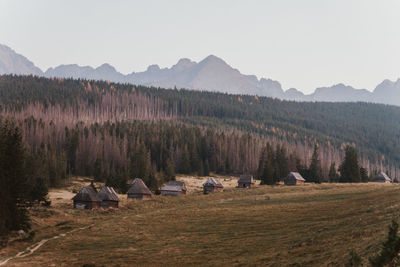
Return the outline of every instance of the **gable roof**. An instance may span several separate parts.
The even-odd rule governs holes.
[[[145,184],[142,179],[138,178],[135,178],[132,182],[128,191],[127,190],[127,194],[136,194],[149,195],[153,194],[151,192]]]
[[[212,186],[216,187],[223,188],[223,185],[217,180],[211,177],[209,178],[208,178],[206,182],[202,185],[205,186]]]
[[[97,195],[102,201],[120,201],[120,200],[117,195],[115,191],[112,187],[103,186]]]
[[[290,172],[286,178],[285,179],[292,177],[296,179],[296,180],[305,181],[307,181],[297,172]]]
[[[252,183],[252,184],[254,183],[253,176],[251,175],[240,175],[240,179],[239,177],[238,183]]]
[[[184,182],[174,181],[170,181],[160,189],[162,190],[160,191],[187,191],[186,187]]]
[[[382,172],[381,171],[378,175],[373,178],[373,180],[378,180],[382,181],[383,180],[388,181],[392,181],[390,177],[388,177],[388,175],[386,173]]]
[[[75,195],[72,199],[72,200],[77,201],[86,201],[101,202],[101,200],[97,195],[97,194],[94,189],[90,186],[86,186],[88,187],[83,187],[80,192]]]

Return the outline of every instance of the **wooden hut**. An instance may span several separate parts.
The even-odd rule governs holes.
[[[74,208],[81,209],[91,209],[100,208],[101,204],[101,200],[97,195],[96,191],[90,186],[88,186],[83,188],[82,187],[81,191],[72,198]]]
[[[145,184],[142,179],[138,178],[135,178],[131,184],[129,189],[127,192],[128,198],[137,199],[149,199],[152,197],[152,193],[151,192]]]
[[[203,191],[206,195],[206,193],[214,192],[218,192],[223,191],[223,185],[217,180],[211,177],[203,184]]]
[[[252,175],[240,175],[240,177],[238,181],[238,188],[251,188],[253,187],[255,183]]]
[[[99,197],[101,201],[101,207],[107,208],[109,207],[118,208],[118,205],[120,200],[117,195],[117,194],[113,188],[111,187],[103,186],[97,195]]]
[[[284,179],[284,184],[287,185],[302,185],[304,184],[305,180],[298,172],[290,172]]]
[[[374,182],[387,183],[391,183],[392,181],[392,180],[386,173],[382,172],[381,172],[376,176],[374,177],[369,181]]]
[[[169,181],[168,183],[161,188],[161,195],[166,196],[170,196],[168,195],[175,196],[185,195],[187,190],[184,182],[174,181]]]

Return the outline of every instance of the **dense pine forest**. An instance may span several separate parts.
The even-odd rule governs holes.
[[[174,179],[175,173],[207,175],[211,172],[226,174],[251,173],[261,178],[264,173],[273,172],[273,179],[278,180],[288,171],[299,171],[306,175],[313,167],[314,176],[319,175],[317,182],[333,180],[348,145],[354,146],[358,153],[361,166],[370,174],[383,169],[393,176],[397,176],[397,167],[400,162],[399,150],[400,126],[400,107],[363,103],[300,103],[255,96],[234,95],[186,90],[169,90],[98,81],[63,79],[49,79],[30,76],[2,75],[0,79],[0,113],[3,119],[12,119],[20,128],[23,139],[27,144],[31,153],[42,160],[48,185],[56,186],[71,175],[91,176],[123,190],[128,178],[143,177],[149,186],[155,189],[164,181]],[[317,159],[318,171],[314,166]]]

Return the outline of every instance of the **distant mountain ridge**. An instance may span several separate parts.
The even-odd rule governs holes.
[[[170,68],[161,68],[157,65],[150,65],[144,72],[135,72],[125,75],[119,72],[112,66],[106,63],[96,68],[88,66],[81,66],[74,64],[57,66],[44,72],[34,65],[31,61],[4,45],[0,45],[0,74],[30,74],[48,77],[75,78],[99,80],[110,80],[108,81],[167,88],[185,88],[190,89],[222,92],[232,94],[244,94],[275,97],[283,100],[306,101],[343,102],[370,102],[388,104],[400,106],[400,79],[396,81],[385,80],[371,92],[365,89],[358,89],[342,84],[337,84],[330,87],[317,88],[312,94],[306,95],[294,88],[284,91],[280,83],[271,79],[259,78],[253,75],[244,75],[238,70],[233,68],[223,60],[213,55],[207,57],[198,63],[186,58],[181,59]]]

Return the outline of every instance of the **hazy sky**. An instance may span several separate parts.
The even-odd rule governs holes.
[[[379,83],[385,79],[397,80],[400,76],[400,0],[262,0],[258,1],[210,0],[165,0],[161,1],[75,0],[58,1],[54,0],[0,0],[0,43],[5,44],[27,57],[42,69],[61,64],[77,63],[96,67],[107,62],[124,74],[145,70],[148,65],[156,63],[163,67],[170,67],[183,57],[198,61],[211,54],[221,57],[229,64],[244,73],[278,80],[285,90],[292,87],[308,93],[321,86],[328,86],[341,82],[359,88],[373,89]]]

